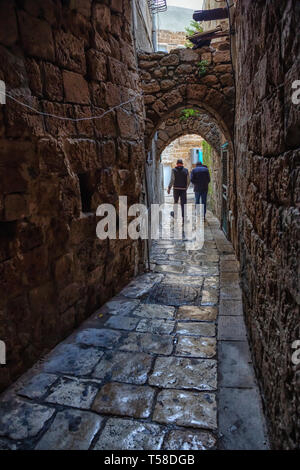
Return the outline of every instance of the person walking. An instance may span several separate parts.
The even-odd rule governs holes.
[[[172,169],[171,178],[168,188],[168,193],[169,195],[172,187],[173,187],[174,204],[177,204],[180,198],[181,209],[182,213],[182,217],[184,220],[184,207],[187,201],[187,190],[190,184],[190,176],[188,170],[184,167],[182,159],[177,159],[176,167]]]
[[[195,198],[195,202],[198,206],[201,198],[201,202],[204,206],[204,221],[206,214],[207,198],[208,188],[210,181],[210,176],[209,171],[206,165],[204,165],[199,161],[196,166],[191,173],[191,181],[194,186]]]

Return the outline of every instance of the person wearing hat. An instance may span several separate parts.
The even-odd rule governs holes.
[[[184,218],[184,207],[187,201],[187,190],[190,184],[190,178],[188,170],[184,167],[182,159],[178,159],[177,162],[176,167],[172,169],[171,178],[168,188],[168,193],[169,195],[172,187],[173,187],[174,204],[177,204],[180,198],[181,209],[182,211],[182,218]]]

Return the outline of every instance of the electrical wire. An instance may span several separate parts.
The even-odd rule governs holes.
[[[102,118],[109,113],[121,107],[131,103],[138,98],[143,96],[141,93],[129,100],[111,108],[100,115],[90,116],[91,117],[73,118],[47,113],[40,111],[27,104],[20,101],[10,94],[6,92],[0,90],[0,94],[7,97],[13,101],[37,114],[42,116],[54,118],[59,120],[76,122],[83,121],[93,120]]]

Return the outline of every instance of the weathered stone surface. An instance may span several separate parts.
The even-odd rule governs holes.
[[[102,387],[95,400],[93,406],[93,410],[101,413],[125,416],[129,416],[137,418],[148,418],[151,412],[152,403],[154,398],[155,390],[148,387],[139,386],[114,383],[108,383]]]
[[[49,24],[46,21],[35,18],[28,14],[23,11],[19,11],[18,15],[21,33],[22,38],[26,52],[30,55],[50,61],[54,61],[55,59],[54,45],[51,28]]]
[[[220,303],[219,312],[220,316],[227,315],[243,315],[243,306],[241,301],[237,300],[226,300],[224,299],[220,301]]]
[[[175,308],[172,306],[161,305],[151,304],[140,304],[138,308],[134,311],[134,315],[141,317],[147,318],[151,319],[151,318],[171,320],[174,319],[175,313]]]
[[[125,338],[120,348],[121,350],[135,352],[135,351],[148,352],[154,354],[159,354],[168,355],[172,353],[173,345],[173,336],[150,334],[152,333],[133,333],[128,334],[127,338]]]
[[[54,409],[46,406],[33,403],[28,403],[19,399],[14,399],[14,400],[2,402],[0,408],[0,436],[6,436],[15,440],[35,437],[42,429],[48,420],[52,417],[55,412]]]
[[[148,292],[155,284],[159,283],[162,279],[162,275],[156,274],[145,274],[138,277],[133,281],[124,289],[121,291],[121,295],[132,298],[137,298],[142,296]]]
[[[76,344],[63,344],[56,348],[44,365],[44,371],[52,373],[58,373],[82,376],[89,375],[90,374],[103,355],[103,352],[91,347],[87,348],[83,348]]]
[[[178,320],[202,321],[212,321],[216,320],[217,314],[217,308],[215,307],[206,307],[184,306],[180,306],[178,310],[177,317]]]
[[[252,389],[245,389],[221,388],[220,391],[219,405],[221,412],[219,419],[219,424],[222,437],[220,444],[222,449],[231,450],[229,449],[241,450],[265,450],[269,447],[266,432],[262,424],[261,415],[262,412],[260,407],[259,398],[256,390]]]
[[[216,414],[217,410],[215,398],[215,394],[204,393],[200,394],[183,391],[164,390],[158,394],[157,401],[154,411],[153,420],[161,423],[181,425],[191,427],[195,427],[211,429],[217,429],[217,418]]]
[[[90,100],[88,85],[82,75],[72,72],[63,71],[63,80],[65,96],[67,102],[82,104],[89,104]]]
[[[149,379],[149,384],[163,388],[167,388],[205,390],[214,390],[217,386],[217,376],[216,361],[212,360],[193,359],[173,357],[159,357],[156,360],[153,372]]]
[[[220,341],[218,345],[218,357],[220,362],[219,367],[219,380],[220,386],[225,387],[248,388],[255,387],[254,373],[251,362],[249,347],[246,341]]]
[[[155,334],[163,335],[164,334],[170,334],[172,333],[174,329],[175,323],[174,321],[166,320],[161,320],[157,319],[153,320],[149,319],[144,319],[139,321],[139,323],[136,329],[137,332],[147,332]]]
[[[123,315],[125,316],[129,314],[139,305],[140,301],[138,300],[129,300],[126,298],[119,297],[115,298],[114,298],[105,304],[100,310],[100,314],[103,313],[107,313],[111,315]]]
[[[193,431],[189,430],[188,431],[174,430],[176,431],[171,431],[169,435],[164,444],[164,449],[169,450],[211,450],[215,448],[216,444],[216,439],[212,433],[206,432]]]
[[[43,436],[35,448],[35,450],[88,450],[92,442],[102,423],[102,418],[92,413],[75,410],[66,410],[61,412],[58,412],[53,422],[47,432]]]
[[[52,384],[57,380],[57,376],[43,373],[31,377],[33,378],[27,381],[23,387],[19,391],[18,389],[18,394],[33,399],[37,398],[39,399],[43,397],[47,392]]]
[[[246,330],[244,320],[242,316],[223,316],[219,317],[218,326],[218,339],[225,340],[242,340],[242,341],[246,339]]]
[[[79,332],[76,337],[76,342],[82,344],[86,346],[91,346],[112,349],[116,346],[121,336],[119,332],[113,330],[107,329],[101,329],[89,328]]]
[[[93,373],[93,377],[102,379],[107,378],[110,380],[135,384],[143,384],[145,383],[152,364],[152,358],[150,355],[139,353],[132,353],[119,352],[115,353],[107,353],[95,369]]]
[[[124,316],[119,318],[118,316],[111,316],[106,322],[104,326],[110,328],[124,330],[134,330],[136,327],[139,321],[138,319],[130,317],[126,317]]]
[[[183,356],[195,357],[210,358],[214,357],[216,353],[216,340],[213,338],[209,338],[201,337],[197,338],[190,336],[186,336],[178,335],[178,342],[176,346],[176,355]]]
[[[92,80],[101,81],[106,80],[107,76],[106,57],[104,54],[96,50],[89,50],[87,55],[88,67],[89,74]]]
[[[107,422],[104,429],[95,444],[94,450],[160,450],[163,441],[164,435],[159,425],[115,418],[110,418]]]
[[[52,387],[51,392],[47,397],[46,400],[49,403],[57,404],[61,405],[70,406],[81,409],[90,409],[99,388],[97,385],[83,380],[66,378],[60,378],[57,384]]]
[[[210,337],[214,337],[215,335],[215,326],[213,323],[199,322],[178,322],[176,330],[176,334],[181,335],[203,336]]]
[[[85,74],[86,70],[86,62],[84,50],[84,43],[82,39],[76,37],[72,34],[62,31],[57,31],[55,34],[55,39],[57,54],[57,60],[59,65],[64,68],[75,72]]]

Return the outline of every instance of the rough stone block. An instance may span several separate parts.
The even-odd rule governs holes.
[[[160,426],[155,424],[143,423],[136,421],[113,418],[109,418],[101,435],[94,445],[94,450],[159,450],[163,442],[164,434]]]
[[[102,387],[95,400],[93,406],[93,410],[100,413],[127,416],[138,418],[147,418],[150,416],[153,399],[155,394],[155,390],[149,387],[114,383],[107,383]]]
[[[63,71],[63,82],[64,86],[65,98],[67,102],[82,104],[89,104],[90,100],[89,90],[88,85],[86,81],[83,76],[73,72]]]
[[[196,393],[184,391],[164,390],[158,394],[157,401],[154,411],[153,420],[160,423],[173,424],[191,427],[213,429],[217,429],[217,409],[215,395],[210,393]]]
[[[103,418],[99,417],[92,413],[69,409],[64,411],[58,412],[53,422],[50,427],[40,440],[34,450],[88,450],[95,436],[100,428]]]
[[[215,390],[217,387],[217,376],[216,361],[212,360],[171,357],[157,357],[155,364],[154,369],[149,379],[149,384],[162,388],[190,389],[199,390]]]
[[[147,377],[152,364],[152,358],[150,355],[139,353],[134,353],[118,352],[116,353],[106,353],[105,357],[101,361],[94,370],[93,375],[96,378],[104,379],[108,377],[114,381],[136,384],[143,384],[147,381]]]
[[[32,56],[55,62],[55,51],[53,38],[52,31],[50,25],[46,21],[35,18],[29,15],[23,11],[18,12],[19,23],[21,34],[22,39],[26,53]]]
[[[96,50],[92,49],[88,51],[87,56],[88,70],[89,76],[92,80],[101,81],[105,81],[107,77],[106,56],[102,53]]]

